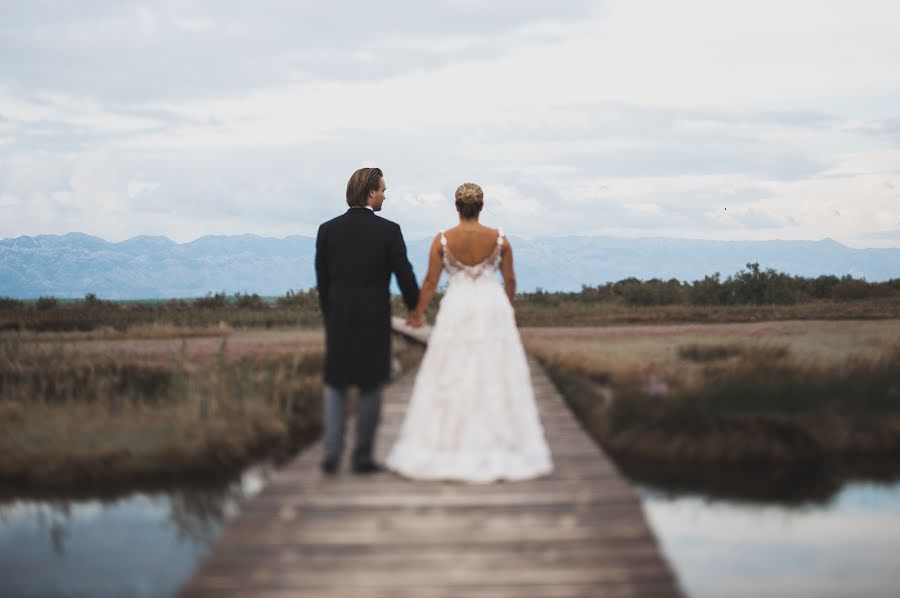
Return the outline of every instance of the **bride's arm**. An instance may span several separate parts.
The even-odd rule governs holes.
[[[505,238],[501,250],[501,260],[500,267],[503,278],[505,291],[511,304],[513,304],[516,292],[516,281],[513,262],[512,248],[507,238]]]
[[[442,250],[440,240],[440,235],[436,235],[429,252],[429,264],[427,273],[423,281],[419,296],[418,304],[414,311],[410,314],[410,319],[420,326],[424,321],[424,314],[433,297],[438,285],[443,268]]]

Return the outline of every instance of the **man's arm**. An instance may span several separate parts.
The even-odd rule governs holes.
[[[419,297],[419,290],[412,266],[409,261],[407,255],[406,247],[400,227],[396,225],[389,251],[390,265],[393,272],[397,278],[398,285],[401,291],[403,298],[405,304],[410,311],[416,307]]]
[[[327,314],[327,305],[330,279],[327,265],[326,242],[326,225],[323,224],[319,226],[316,242],[315,266],[318,296],[323,317]]]

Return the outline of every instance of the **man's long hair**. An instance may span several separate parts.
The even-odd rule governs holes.
[[[365,207],[368,203],[368,199],[370,191],[378,191],[383,174],[380,168],[361,168],[354,172],[347,183],[346,198],[347,204],[351,207]]]

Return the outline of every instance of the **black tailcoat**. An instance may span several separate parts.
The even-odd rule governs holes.
[[[367,208],[351,208],[346,213],[322,224],[318,229],[315,263],[318,291],[326,329],[326,354],[324,375],[326,383],[339,389],[354,385],[367,390],[386,382],[390,374],[390,339],[391,333],[390,276],[395,273],[405,304],[413,310],[418,300],[419,291],[399,225],[380,217]]]

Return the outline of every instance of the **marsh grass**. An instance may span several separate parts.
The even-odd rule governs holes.
[[[66,485],[90,480],[132,478],[136,480],[157,475],[185,474],[239,466],[262,454],[279,456],[316,433],[321,423],[321,371],[323,355],[321,345],[229,352],[228,339],[223,337],[217,350],[198,357],[183,340],[181,349],[166,356],[129,353],[111,345],[106,352],[81,353],[68,342],[38,343],[9,339],[0,342],[0,425],[4,432],[0,440],[0,478],[35,485]]]
[[[742,353],[742,349],[736,345],[713,345],[690,344],[678,348],[678,356],[683,359],[696,362],[706,362],[725,359],[737,356]]]
[[[897,320],[880,324],[861,322],[795,324],[762,334],[732,326],[726,335],[707,327],[705,336],[696,330],[667,333],[664,326],[642,336],[638,326],[631,336],[597,333],[567,340],[561,328],[556,336],[525,331],[526,347],[540,359],[577,413],[602,445],[620,457],[688,462],[791,461],[844,457],[900,455],[900,349]]]
[[[220,337],[188,333],[170,338],[158,334],[131,336],[116,334],[101,338],[60,333],[24,334],[0,340],[0,481],[22,488],[67,490],[93,484],[135,485],[234,472],[255,459],[285,460],[318,436],[321,427],[322,370],[325,340],[321,331],[285,329],[268,331],[219,332]],[[417,345],[394,341],[394,357],[401,371],[415,366],[423,352]]]

